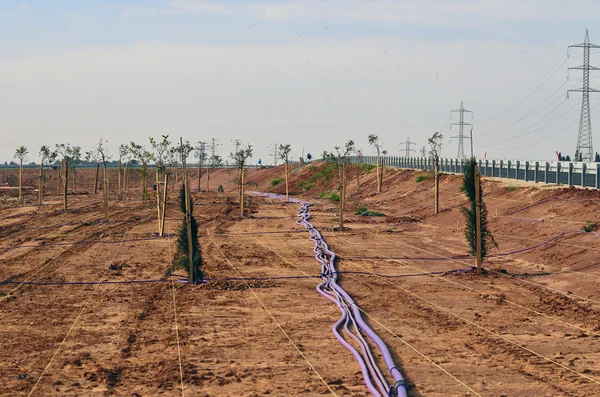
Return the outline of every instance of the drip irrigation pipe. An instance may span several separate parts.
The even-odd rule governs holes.
[[[14,249],[27,248],[37,248],[57,246],[75,245],[84,244],[118,244],[122,242],[131,242],[153,240],[160,239],[160,237],[150,237],[146,238],[135,238],[123,240],[108,241],[104,240],[85,240],[73,242],[46,243],[42,242],[38,245],[23,245],[15,246],[4,248],[0,248],[0,251],[9,251]]]
[[[407,397],[407,391],[405,382],[386,345],[362,318],[360,310],[354,301],[338,283],[338,273],[335,266],[337,255],[331,251],[319,232],[309,221],[311,217],[309,210],[311,203],[293,199],[288,201],[302,205],[297,214],[300,218],[297,223],[304,226],[310,234],[310,238],[315,244],[314,250],[316,259],[321,265],[321,277],[322,281],[317,287],[317,291],[326,298],[336,304],[341,313],[341,317],[332,327],[332,332],[341,344],[354,355],[361,369],[366,387],[373,396],[380,397]],[[379,349],[386,367],[393,380],[392,386],[387,382],[371,352],[371,345],[366,341],[365,336]],[[339,331],[343,327],[343,333],[350,336],[360,347],[360,352],[343,337]],[[275,199],[285,199],[285,196],[268,193],[253,193],[260,196]]]
[[[392,275],[368,272],[352,271],[346,271],[342,272],[338,271],[331,274],[307,275],[280,276],[260,277],[239,277],[217,278],[206,278],[196,284],[204,284],[212,282],[225,281],[267,281],[293,279],[312,279],[327,276],[334,274],[345,275],[360,275],[375,276],[383,278],[398,278],[448,274],[472,272],[474,268],[466,268],[464,269],[456,269],[445,271],[422,273],[409,273]],[[170,279],[133,280],[113,281],[55,281],[21,282],[15,279],[13,280],[1,281],[0,285],[18,284],[29,285],[84,285],[107,284],[140,284],[161,283],[170,282]],[[181,276],[177,276],[176,282],[187,284],[187,279]]]

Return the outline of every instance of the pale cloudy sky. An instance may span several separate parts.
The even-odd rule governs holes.
[[[3,0],[0,4],[0,161],[11,160],[17,146],[27,146],[35,162],[40,145],[68,142],[88,150],[103,136],[113,148],[128,142],[148,143],[148,136],[167,134],[194,142],[218,138],[220,155],[228,158],[234,138],[254,145],[255,157],[269,163],[269,144],[291,143],[297,158],[304,150],[316,155],[352,139],[369,154],[367,135],[378,134],[390,154],[399,155],[407,136],[420,148],[435,130],[445,134],[444,156],[456,156],[458,128],[449,129],[450,110],[458,108],[462,99],[467,109],[474,111],[473,130],[476,156],[492,158],[553,159],[556,150],[574,154],[582,94],[565,95],[567,89],[581,86],[581,71],[572,71],[567,81],[567,68],[581,64],[581,49],[573,49],[567,59],[567,45],[581,43],[588,27],[591,41],[600,44],[600,2],[589,0],[572,2],[553,0],[444,1],[440,0],[336,0],[278,1],[225,0],[221,1],[177,0],[120,1],[112,0]],[[600,106],[591,111],[596,152],[600,150]],[[600,72],[592,72],[591,87],[600,87]],[[591,64],[600,66],[600,50],[594,50]],[[592,107],[600,103],[600,94],[592,96]]]

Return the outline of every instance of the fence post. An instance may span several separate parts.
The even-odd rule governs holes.
[[[596,166],[596,181],[595,186],[596,184],[596,189],[600,189],[600,163],[597,163]]]
[[[495,164],[495,160],[492,160],[491,172],[491,176],[494,177]]]
[[[560,183],[560,179],[561,163],[559,162],[557,163],[556,180],[556,184],[559,185]]]
[[[518,160],[516,161],[515,174],[515,179],[518,180],[519,180],[518,175],[519,177],[520,161]]]
[[[549,162],[546,162],[545,165],[545,176],[544,181],[547,185],[549,182],[549,171],[550,165],[549,167]]]
[[[482,255],[481,246],[481,212],[480,181],[479,168],[477,165],[474,167],[475,191],[475,196],[476,218],[476,260],[477,274],[481,274]]]
[[[571,162],[569,162],[568,173],[568,185],[571,186],[573,185],[573,163]]]
[[[529,181],[528,173],[529,169],[529,161],[527,161],[525,162],[524,179],[525,181]]]
[[[534,179],[535,183],[538,183],[539,181],[539,173],[538,175],[539,169],[539,163],[537,160],[535,163]]]
[[[584,187],[586,186],[586,182],[587,164],[585,163],[582,164],[581,182],[581,186]]]

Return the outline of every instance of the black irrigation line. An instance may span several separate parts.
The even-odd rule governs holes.
[[[161,239],[161,237],[147,237],[145,238],[134,238],[122,240],[109,241],[103,240],[85,240],[73,242],[46,243],[42,242],[38,245],[20,245],[4,248],[0,248],[0,251],[8,251],[16,249],[27,248],[37,248],[57,246],[77,245],[82,244],[117,244],[123,242],[129,242],[144,241]],[[163,237],[170,237],[173,235],[168,235]]]

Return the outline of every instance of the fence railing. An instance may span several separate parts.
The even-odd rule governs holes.
[[[600,189],[600,163],[568,162],[548,162],[520,160],[479,160],[478,161],[481,176],[504,178],[550,184],[562,184],[570,186],[579,186]],[[433,170],[435,165],[430,157],[404,157],[382,156],[381,161],[384,166],[410,169]],[[465,160],[444,158],[440,160],[440,172],[462,174],[464,170]],[[376,165],[376,156],[362,156],[361,163]],[[351,162],[356,163],[358,159],[353,155]]]

